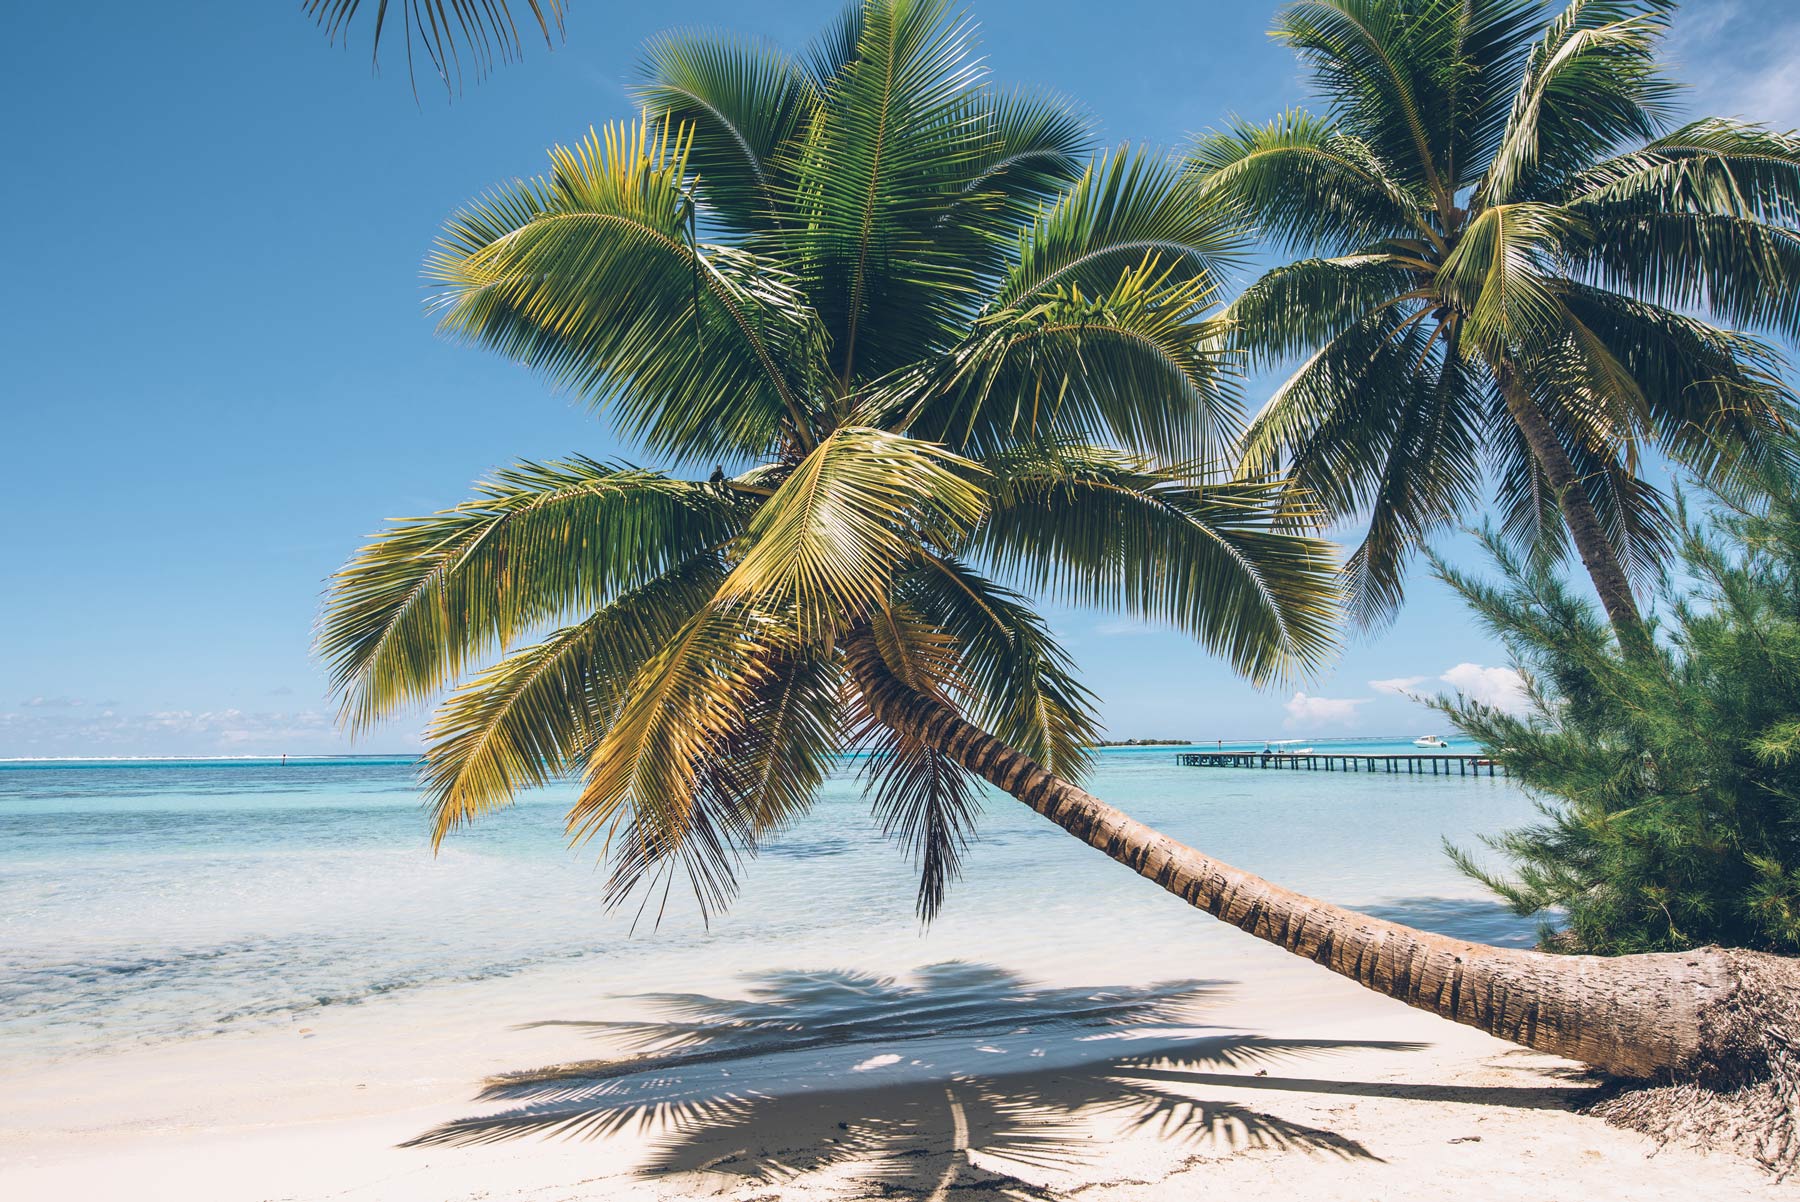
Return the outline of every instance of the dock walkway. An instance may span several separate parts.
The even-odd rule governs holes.
[[[1496,776],[1496,762],[1485,755],[1454,753],[1364,753],[1342,751],[1289,753],[1244,751],[1189,752],[1177,753],[1176,762],[1184,766],[1360,772],[1378,772],[1456,776],[1481,776],[1484,768],[1488,777]],[[1499,774],[1507,775],[1502,767]]]

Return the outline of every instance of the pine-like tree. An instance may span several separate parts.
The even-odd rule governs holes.
[[[1451,850],[1461,865],[1522,913],[1554,913],[1544,930],[1549,948],[1608,954],[1687,949],[1708,944],[1800,954],[1800,549],[1800,475],[1785,467],[1764,472],[1762,496],[1751,505],[1709,491],[1697,515],[1684,512],[1678,559],[1659,590],[1667,617],[1653,654],[1624,656],[1602,616],[1547,569],[1529,568],[1489,539],[1506,583],[1487,585],[1440,566],[1440,572],[1505,641],[1531,682],[1529,713],[1517,717],[1469,702],[1443,702],[1443,708],[1466,734],[1482,742],[1540,801],[1544,821],[1488,840],[1511,870],[1485,871],[1465,851]]]

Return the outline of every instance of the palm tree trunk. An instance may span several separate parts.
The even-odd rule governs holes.
[[[909,688],[892,674],[869,634],[859,631],[845,647],[855,681],[878,720],[935,748],[1075,836],[1199,909],[1389,997],[1516,1043],[1582,1061],[1618,1077],[1641,1079],[1707,1074],[1729,1061],[1741,1071],[1745,1003],[1769,995],[1764,982],[1777,981],[1777,992],[1800,986],[1800,971],[1782,958],[1715,948],[1611,958],[1558,955],[1468,943],[1375,918],[1295,893],[1171,839],[1050,772],[962,718],[952,707]]]
[[[1634,637],[1642,631],[1642,619],[1627,575],[1605,534],[1597,514],[1575,469],[1549,422],[1509,365],[1502,363],[1495,373],[1510,416],[1520,429],[1554,493],[1566,525],[1615,631],[1623,637]]]

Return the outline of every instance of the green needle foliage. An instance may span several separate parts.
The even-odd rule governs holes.
[[[1325,116],[1292,110],[1265,124],[1240,122],[1198,140],[1190,163],[1206,194],[1253,220],[1275,252],[1299,256],[1259,277],[1227,310],[1231,341],[1264,367],[1298,364],[1250,425],[1243,462],[1255,471],[1283,470],[1294,488],[1337,520],[1368,523],[1346,566],[1353,610],[1365,623],[1389,619],[1400,605],[1407,558],[1435,532],[1457,524],[1494,489],[1500,538],[1535,562],[1559,558],[1572,541],[1615,622],[1637,622],[1632,579],[1647,580],[1677,534],[1662,494],[1642,477],[1641,461],[1648,447],[1721,483],[1756,468],[1793,415],[1775,352],[1752,333],[1800,334],[1800,138],[1741,121],[1709,118],[1674,127],[1675,90],[1656,60],[1674,5],[1668,0],[1572,0],[1554,11],[1539,0],[1298,0],[1283,7],[1273,35],[1293,47],[1330,105]]]
[[[979,64],[971,26],[939,0],[866,0],[798,58],[747,38],[677,32],[648,47],[640,90],[645,116],[553,151],[548,175],[499,187],[453,218],[428,266],[444,331],[525,364],[608,413],[650,452],[708,479],[581,459],[508,468],[461,506],[389,524],[332,579],[318,637],[349,726],[357,730],[451,690],[432,721],[424,773],[438,839],[530,787],[570,773],[583,780],[567,831],[610,848],[613,899],[685,876],[705,909],[728,901],[744,857],[805,813],[835,754],[861,747],[879,820],[918,858],[921,913],[935,913],[974,827],[979,791],[963,766],[875,718],[846,669],[846,647],[873,645],[895,678],[942,701],[1054,772],[1079,777],[1097,732],[1093,703],[1033,598],[1100,606],[1183,630],[1258,681],[1314,668],[1333,646],[1336,566],[1309,510],[1283,485],[1215,467],[1238,420],[1231,361],[1217,350],[1217,274],[1242,248],[1233,218],[1198,198],[1175,159],[1129,146],[1097,155],[1083,113],[1058,97],[992,87]]]
[[[1515,778],[1542,797],[1543,823],[1488,840],[1508,864],[1510,876],[1483,870],[1464,852],[1451,850],[1460,865],[1523,914],[1560,910],[1560,928],[1545,927],[1547,947],[1606,954],[1683,949],[1709,944],[1800,954],[1800,551],[1800,475],[1765,472],[1766,497],[1750,508],[1714,496],[1708,514],[1684,522],[1675,575],[1660,588],[1670,618],[1652,655],[1622,655],[1602,621],[1546,568],[1521,563],[1496,542],[1492,549],[1509,583],[1495,587],[1440,569],[1487,624],[1504,638],[1533,683],[1531,713],[1520,719],[1467,703],[1440,703],[1462,731],[1491,748]]]

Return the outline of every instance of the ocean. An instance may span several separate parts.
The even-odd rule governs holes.
[[[578,973],[599,992],[637,993],[688,980],[804,968],[898,972],[949,961],[994,965],[1029,976],[1104,982],[1167,963],[1167,976],[1202,976],[1241,935],[1178,902],[999,793],[989,793],[979,834],[939,921],[923,928],[912,911],[916,880],[904,854],[881,835],[851,764],[827,783],[811,816],[746,863],[738,902],[706,923],[679,887],[642,910],[606,911],[597,844],[570,850],[561,827],[574,784],[539,790],[432,851],[411,758],[0,762],[0,1059],[16,1065],[303,1022],[323,1007],[381,1005],[384,999],[491,980],[528,988],[535,972]],[[1442,842],[1462,844],[1534,820],[1532,801],[1507,779],[1179,767],[1173,747],[1103,750],[1086,786],[1149,824],[1231,862],[1318,897],[1460,937],[1523,947],[1535,939],[1535,922],[1510,914],[1449,864]],[[1405,743],[1335,743],[1334,750],[1411,750]]]

